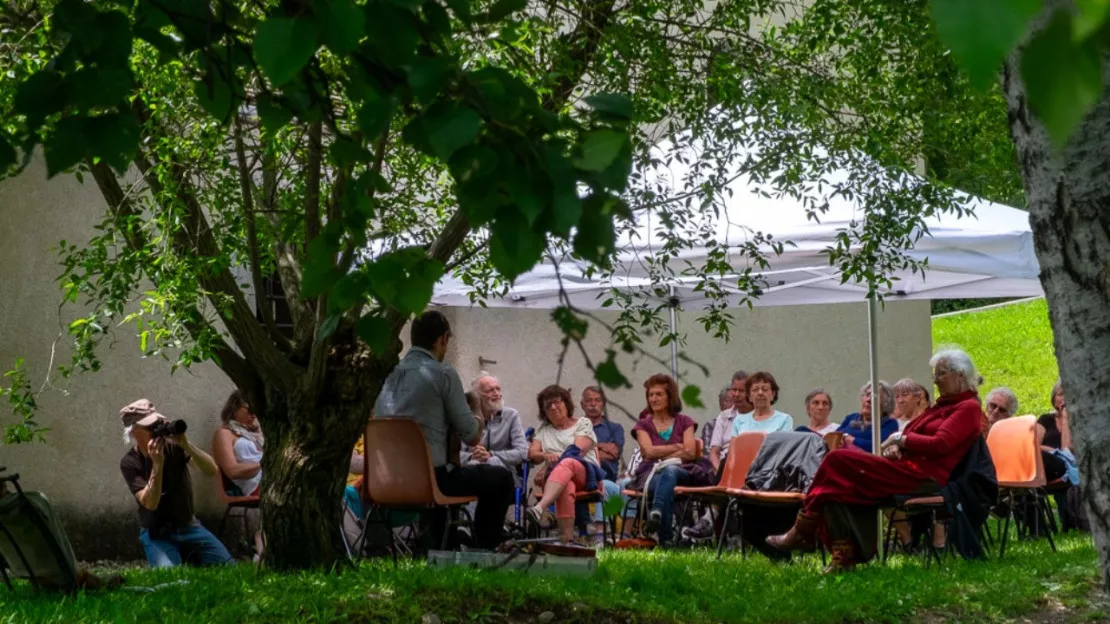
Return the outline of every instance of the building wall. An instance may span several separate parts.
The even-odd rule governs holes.
[[[51,429],[44,444],[0,446],[0,465],[19,473],[24,487],[43,491],[54,501],[81,559],[142,557],[136,539],[135,503],[118,474],[118,460],[127,449],[121,439],[118,408],[140,397],[150,398],[164,415],[189,421],[191,439],[208,449],[220,407],[232,386],[217,367],[207,363],[171,375],[168,361],[142,357],[132,326],[114,328],[110,347],[102,351],[103,370],[65,381],[52,374],[54,387],[40,394],[37,421]],[[0,261],[0,370],[7,370],[17,357],[24,357],[37,389],[47,373],[70,358],[65,326],[84,311],[78,306],[59,307],[61,295],[57,249],[59,241],[88,242],[105,206],[92,180],[83,185],[69,175],[48,180],[38,159],[24,175],[0,182]],[[803,397],[810,388],[821,384],[833,393],[837,417],[857,408],[856,392],[868,373],[866,310],[864,304],[736,310],[737,324],[729,344],[709,338],[693,325],[693,313],[679,314],[680,327],[688,327],[686,352],[711,370],[708,378],[691,365],[682,364],[683,382],[701,385],[708,409],[688,412],[700,422],[715,412],[716,393],[736,368],[772,370],[784,389],[778,406],[804,423]],[[448,357],[468,383],[483,367],[501,378],[509,404],[520,409],[527,424],[536,425],[535,394],[557,378],[560,334],[545,311],[461,308],[448,310],[456,336]],[[927,301],[891,304],[879,319],[881,372],[887,380],[909,375],[926,382],[930,344],[929,308]],[[625,356],[619,363],[635,387],[611,393],[614,417],[630,428],[631,418],[619,415],[621,406],[634,415],[643,407],[641,380],[663,368],[648,361]],[[195,478],[197,511],[212,529],[220,511],[214,480]],[[569,350],[561,382],[577,391],[593,382],[579,352]],[[597,362],[609,341],[596,326],[586,340],[591,357]],[[669,349],[652,349],[658,357],[669,360]],[[13,417],[0,406],[0,423]],[[479,365],[479,357],[496,360],[496,364]]]
[[[777,408],[792,415],[798,426],[807,422],[803,399],[810,389],[823,386],[834,398],[833,418],[837,420],[859,408],[858,391],[869,378],[867,307],[864,303],[733,310],[735,322],[729,343],[708,336],[694,323],[695,312],[679,313],[678,324],[686,333],[685,355],[710,370],[706,377],[698,366],[679,360],[681,383],[699,385],[706,408],[686,410],[700,423],[717,414],[717,392],[727,385],[736,369],[771,371],[781,387]],[[479,307],[451,310],[454,339],[449,357],[467,383],[483,369],[499,377],[508,404],[520,410],[527,427],[538,425],[535,396],[545,385],[558,382],[578,393],[593,381],[582,354],[573,346],[567,353],[559,380],[560,331],[549,319],[548,311]],[[889,303],[878,317],[880,378],[893,382],[902,377],[912,377],[931,388],[928,360],[932,349],[928,301]],[[610,417],[629,428],[645,405],[642,383],[650,375],[670,368],[640,354],[620,354],[619,367],[632,383],[632,388],[608,392],[611,402]],[[602,360],[610,339],[596,325],[587,332],[587,352],[594,363]],[[670,349],[654,347],[647,352],[669,363]],[[645,347],[657,344],[659,340],[647,336]],[[600,313],[600,318],[612,323],[612,313]],[[479,358],[497,362],[480,365]]]

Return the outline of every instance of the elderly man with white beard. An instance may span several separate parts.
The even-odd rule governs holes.
[[[518,469],[527,458],[528,445],[518,411],[504,405],[500,383],[497,378],[483,371],[473,382],[472,389],[480,399],[481,415],[485,422],[485,429],[480,443],[473,446],[464,444],[459,457],[463,465],[485,464],[503,467],[512,472],[519,485]]]

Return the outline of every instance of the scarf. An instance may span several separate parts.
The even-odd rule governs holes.
[[[230,420],[226,425],[229,430],[237,436],[245,438],[253,442],[259,451],[263,451],[264,445],[264,436],[260,428],[250,429],[235,420]]]

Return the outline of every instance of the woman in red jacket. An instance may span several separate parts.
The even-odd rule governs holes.
[[[795,524],[787,534],[767,538],[768,543],[781,550],[812,549],[818,536],[832,554],[832,563],[827,572],[849,569],[874,557],[877,531],[875,506],[897,495],[928,495],[945,485],[952,470],[969,450],[981,432],[982,409],[977,392],[979,376],[969,356],[960,349],[938,351],[930,361],[939,395],[935,404],[907,425],[904,431],[892,435],[884,445],[881,457],[847,450],[835,450],[828,454],[815,475]]]

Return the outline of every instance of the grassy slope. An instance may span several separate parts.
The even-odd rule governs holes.
[[[708,551],[674,553],[604,552],[594,578],[531,577],[521,574],[459,570],[433,572],[417,563],[402,563],[398,572],[387,562],[366,563],[357,571],[339,575],[262,575],[245,565],[216,570],[135,570],[128,574],[130,583],[149,584],[187,577],[189,586],[170,586],[152,594],[92,593],[71,598],[35,595],[23,584],[14,595],[0,589],[0,622],[104,622],[127,621],[198,622],[281,622],[290,621],[419,622],[424,614],[434,612],[445,622],[525,622],[547,609],[558,610],[558,621],[607,622],[719,622],[723,621],[896,622],[920,620],[1001,621],[1044,608],[1049,598],[1086,610],[1085,617],[1106,617],[1102,612],[1091,613],[1086,601],[1096,577],[1095,554],[1089,538],[1072,535],[1061,539],[1060,552],[1052,555],[1045,541],[1016,544],[1004,561],[966,562],[946,558],[943,569],[922,567],[920,560],[897,557],[886,567],[870,565],[852,574],[826,578],[819,574],[820,562],[812,555],[796,565],[776,565],[761,557],[728,556],[718,563]]]
[[[1042,300],[983,311],[936,319],[932,326],[934,346],[954,344],[966,349],[979,368],[985,380],[985,389],[1001,385],[1008,386],[1018,395],[1021,414],[1041,414],[1050,410],[1049,399],[1050,391],[1058,376],[1046,303]]]

